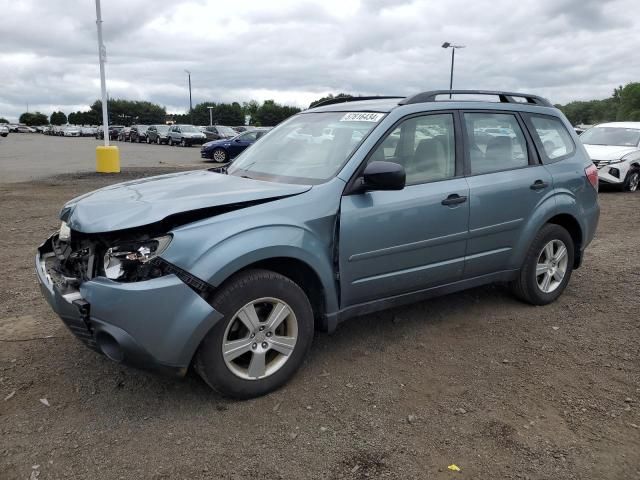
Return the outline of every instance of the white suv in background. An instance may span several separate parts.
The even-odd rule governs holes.
[[[598,175],[601,183],[614,185],[625,191],[637,191],[640,185],[640,122],[612,122],[597,125],[587,130],[579,137],[586,149],[591,159],[598,169]]]

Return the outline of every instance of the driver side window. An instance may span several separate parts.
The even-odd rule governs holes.
[[[455,136],[453,114],[435,114],[409,118],[401,123],[386,137],[369,158],[369,162],[376,161],[387,161],[397,163],[403,166],[406,172],[406,181],[407,185],[424,183],[452,178],[455,176]]]

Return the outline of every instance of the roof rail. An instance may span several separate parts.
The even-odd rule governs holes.
[[[352,97],[338,96],[321,102],[309,108],[313,108],[335,104],[342,103],[357,101],[366,100],[388,99],[405,98],[402,96],[364,96]]]
[[[536,95],[521,93],[498,91],[472,90],[435,90],[423,92],[407,97],[400,102],[399,105],[404,105],[427,102],[432,102],[437,101],[436,97],[444,95],[478,95],[497,96],[501,103],[516,103],[520,104],[524,103],[541,106],[554,107],[547,99]],[[513,97],[525,99],[525,103],[517,100]]]

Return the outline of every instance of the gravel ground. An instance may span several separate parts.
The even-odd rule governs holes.
[[[409,478],[452,479],[615,479],[640,478],[640,345],[638,288],[640,284],[640,194],[601,193],[602,214],[598,234],[564,295],[553,306],[533,307],[517,302],[503,287],[486,287],[356,319],[342,325],[334,335],[318,334],[309,359],[290,384],[269,396],[241,403],[217,397],[193,373],[183,380],[173,380],[119,366],[85,348],[65,329],[40,296],[32,266],[35,248],[58,224],[57,213],[62,203],[73,196],[110,183],[166,170],[130,170],[118,177],[78,174],[31,182],[0,185],[0,260],[3,276],[0,298],[0,479],[40,478],[125,479],[260,479]],[[461,472],[447,469],[453,463]]]

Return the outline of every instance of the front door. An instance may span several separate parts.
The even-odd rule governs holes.
[[[371,191],[345,196],[341,200],[339,252],[341,295],[341,303],[344,307],[453,282],[462,279],[469,216],[468,185],[461,172],[460,150],[456,141],[456,131],[453,113],[439,113],[412,117],[402,121],[374,150],[367,161],[393,161],[404,166],[407,176],[407,186],[401,191]]]

